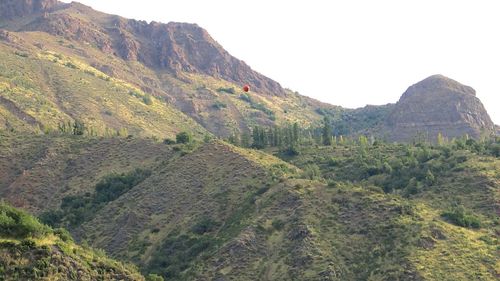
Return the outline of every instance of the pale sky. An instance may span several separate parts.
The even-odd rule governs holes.
[[[421,0],[417,1],[401,0],[352,0],[346,1],[308,0],[254,0],[248,1],[226,0],[182,0],[172,1],[146,0],[136,1],[114,0],[79,0],[81,2],[103,12],[149,21],[167,22],[171,21],[196,23],[207,30],[213,38],[234,56],[243,60],[254,69],[279,82],[285,87],[325,102],[350,108],[360,107],[370,104],[376,105],[396,102],[404,91],[411,85],[433,74],[442,74],[474,88],[495,123],[500,124],[500,20],[500,2],[493,0]]]

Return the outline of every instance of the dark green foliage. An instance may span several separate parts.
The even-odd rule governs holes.
[[[297,123],[292,124],[294,125],[289,125],[281,127],[267,128],[255,126],[252,131],[252,143],[251,147],[258,149],[262,149],[268,147],[279,147],[284,156],[295,156],[300,154],[300,150],[299,148],[302,137],[302,130]]]
[[[20,57],[27,58],[29,57],[29,54],[16,51],[15,54]]]
[[[216,240],[206,235],[194,237],[184,234],[178,236],[172,235],[167,238],[156,251],[153,255],[151,260],[148,264],[147,271],[161,276],[166,280],[179,280],[184,272],[190,267],[191,263],[204,253],[206,253],[213,249],[216,244]]]
[[[46,224],[52,226],[58,226],[62,220],[65,216],[65,212],[61,210],[48,210],[50,211],[43,212],[39,217],[40,221],[41,221]]]
[[[25,212],[14,208],[0,201],[0,237],[17,238],[38,237],[50,232],[50,229],[44,225],[38,222],[38,220],[34,218]]]
[[[476,228],[476,229],[481,227],[481,223],[480,219],[469,211],[466,210],[464,206],[459,205],[454,207],[447,211],[442,214],[442,217],[454,224],[460,226],[470,228]]]
[[[153,100],[151,96],[152,95],[148,95],[148,94],[144,96],[143,95],[142,99],[144,103],[144,104],[148,105],[152,105],[153,104]]]
[[[81,195],[76,195],[64,197],[61,204],[61,210],[52,210],[42,213],[40,216],[41,221],[47,224],[56,227],[63,226],[75,227],[93,218],[96,212],[110,202],[115,200],[151,175],[151,171],[141,169],[137,169],[129,173],[112,174],[105,177],[96,185],[94,193],[88,193]]]
[[[323,121],[322,138],[323,145],[327,146],[332,144],[332,132],[331,123],[330,119],[326,116],[325,116]]]
[[[272,225],[274,229],[279,231],[283,229],[285,225],[284,221],[283,221],[279,219],[275,219],[272,221]]]
[[[319,167],[315,164],[309,164],[304,168],[303,175],[304,178],[312,180],[319,179],[321,178],[321,172]]]
[[[192,142],[192,136],[187,132],[181,132],[176,135],[176,142],[179,144],[186,144]]]
[[[251,103],[253,102],[252,98],[247,94],[241,94],[240,97],[240,99],[246,102]]]
[[[164,139],[163,143],[169,145],[176,144],[176,141],[168,138],[167,138],[165,139]]]
[[[196,234],[201,235],[205,233],[213,231],[216,227],[220,226],[218,225],[220,224],[210,218],[206,217],[204,217],[194,225],[191,227],[191,231]]]
[[[101,203],[106,203],[112,201],[116,199],[151,175],[151,171],[141,169],[137,169],[129,173],[116,174],[112,174],[107,176],[96,185],[95,189],[94,202]]]
[[[73,125],[73,135],[78,135],[80,136],[84,134],[85,132],[85,124],[81,121],[76,119]]]
[[[212,106],[214,109],[219,110],[227,108],[227,104],[219,101],[216,101]]]
[[[235,94],[236,92],[234,88],[233,87],[225,88],[221,87],[217,89],[217,92],[222,93]]]
[[[69,68],[75,69],[79,69],[77,68],[79,67],[71,62],[66,62],[64,65]]]
[[[62,241],[67,242],[72,242],[74,241],[72,236],[71,235],[66,229],[62,228],[56,228],[58,229],[54,229],[54,234],[58,236]]]

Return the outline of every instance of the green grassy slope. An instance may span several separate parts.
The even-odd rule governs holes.
[[[11,191],[6,198],[11,202],[25,198],[24,207],[38,212],[62,209],[64,213],[57,223],[69,227],[79,240],[104,249],[114,257],[137,264],[144,273],[156,273],[168,280],[494,280],[499,277],[498,226],[498,208],[500,161],[496,155],[495,145],[487,146],[472,142],[460,142],[439,146],[354,143],[350,141],[330,147],[318,146],[302,147],[300,155],[282,161],[264,152],[239,148],[220,142],[190,145],[168,145],[133,139],[93,139],[62,136],[57,137],[4,134],[1,151],[13,163],[2,162],[2,193],[13,186],[6,182],[18,182],[20,178],[31,184],[16,185],[17,196]],[[136,167],[151,171],[135,181],[132,172]],[[73,159],[68,166],[60,164],[67,158]],[[21,172],[24,168],[29,171],[25,180]],[[70,186],[69,191],[60,191],[60,186]],[[52,179],[58,179],[53,186],[46,183]],[[51,165],[43,164],[48,154]],[[52,198],[45,202],[36,198]]]
[[[0,58],[3,62],[0,68],[0,103],[2,115],[1,127],[23,131],[57,131],[60,123],[77,120],[83,121],[88,128],[87,134],[106,135],[119,133],[141,136],[173,137],[177,133],[181,131],[191,131],[200,137],[207,133],[204,129],[191,119],[170,105],[142,91],[136,87],[120,79],[114,79],[82,61],[68,57],[56,52],[28,49],[20,55],[19,51],[12,47],[0,45]]]
[[[65,230],[53,230],[41,224],[35,219],[22,211],[13,208],[1,202],[0,207],[0,280],[133,280],[144,280],[135,267],[117,262],[106,257],[102,251],[94,251],[88,248],[77,246]]]
[[[398,245],[388,244],[403,250],[405,262],[424,280],[496,280],[499,276],[498,231],[499,227],[498,214],[500,205],[498,200],[500,183],[500,158],[491,155],[497,155],[497,145],[484,146],[474,141],[458,141],[457,142],[433,147],[426,145],[419,146],[378,144],[374,145],[342,144],[332,147],[307,148],[303,150],[301,155],[289,161],[304,169],[317,169],[320,178],[335,189],[354,184],[379,192],[381,196],[392,196],[403,203],[410,217],[397,219],[404,226],[393,239],[408,237],[408,241],[402,241]],[[372,225],[372,220],[380,215],[374,211],[367,222]],[[350,220],[349,224],[356,228],[356,221]],[[372,234],[370,228],[359,230]],[[391,195],[383,195],[385,190]]]

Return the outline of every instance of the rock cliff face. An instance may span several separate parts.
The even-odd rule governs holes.
[[[132,20],[125,22],[118,20],[115,25],[122,39],[118,49],[123,58],[131,60],[137,59],[149,66],[169,70],[173,72],[181,71],[206,74],[214,77],[241,84],[249,84],[257,91],[278,96],[284,95],[284,91],[280,84],[254,71],[244,62],[232,56],[209,35],[207,31],[195,24],[179,23],[172,22],[167,24],[153,22],[149,24],[139,21]]]
[[[124,19],[120,17],[97,12],[86,6],[75,2],[67,5],[56,0],[0,0],[0,20],[14,20],[29,15],[38,15],[33,20],[14,31],[42,31],[53,35],[65,37],[71,40],[76,40],[96,46],[106,53],[117,55],[128,61],[138,61],[149,67],[174,73],[185,72],[204,74],[239,84],[248,84],[257,92],[264,94],[279,96],[285,95],[285,90],[276,82],[254,71],[244,62],[232,56],[208,34],[206,30],[194,24],[172,22],[167,24]]]
[[[474,89],[441,75],[434,75],[408,88],[387,118],[384,131],[388,140],[401,141],[407,141],[416,138],[423,138],[433,141],[439,133],[449,138],[462,136],[466,134],[476,138],[483,134],[491,134],[495,132],[495,126],[480,100],[476,97]]]
[[[61,4],[59,1],[55,0],[0,0],[0,19],[13,19],[19,17],[23,17],[35,13],[42,13],[50,10]]]

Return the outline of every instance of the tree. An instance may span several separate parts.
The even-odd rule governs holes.
[[[241,146],[246,148],[250,147],[250,135],[246,132],[242,134],[241,139]]]
[[[73,125],[73,135],[83,135],[85,131],[85,124],[81,121],[76,119]]]
[[[330,119],[326,116],[325,115],[323,122],[324,122],[323,126],[322,135],[323,145],[327,146],[331,145],[332,141],[331,142],[332,135],[332,131]]]
[[[299,143],[300,139],[300,130],[297,122],[296,121],[293,125],[293,140],[294,144],[295,144]]]
[[[257,126],[255,126],[252,131],[252,147],[255,148],[259,149],[263,148],[263,145],[261,139],[260,128]]]
[[[240,145],[240,141],[238,135],[235,133],[228,137],[228,142],[234,145],[238,146]]]
[[[181,132],[176,135],[176,142],[179,144],[183,144],[190,143],[192,140],[192,136],[187,132]]]
[[[437,136],[437,144],[440,146],[444,145],[445,141],[444,142],[444,138],[441,132],[439,132]]]

